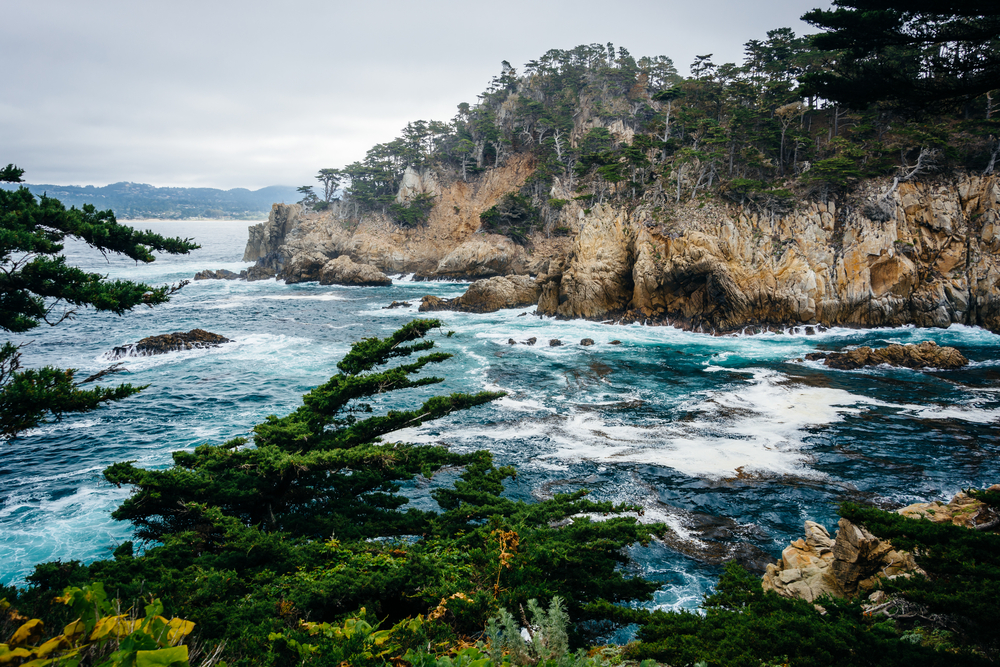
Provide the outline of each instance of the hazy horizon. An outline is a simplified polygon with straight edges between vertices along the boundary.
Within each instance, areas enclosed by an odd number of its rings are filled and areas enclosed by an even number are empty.
[[[313,185],[318,168],[340,167],[360,159],[373,144],[393,140],[409,120],[451,120],[460,102],[473,103],[506,59],[518,69],[551,49],[570,49],[579,44],[612,42],[637,57],[668,55],[683,75],[696,54],[713,53],[715,63],[740,62],[745,41],[764,38],[768,29],[791,27],[798,35],[812,31],[797,18],[812,7],[829,5],[815,0],[782,0],[763,7],[723,0],[690,3],[631,0],[621,3],[533,3],[515,0],[499,10],[434,1],[414,7],[397,1],[369,5],[306,1],[279,7],[257,1],[238,3],[134,3],[112,0],[81,4],[64,0],[44,0],[8,6],[0,32],[0,52],[9,66],[4,76],[6,94],[0,102],[0,164],[17,163],[30,183],[101,186],[126,181],[166,187],[259,188],[274,185]]]

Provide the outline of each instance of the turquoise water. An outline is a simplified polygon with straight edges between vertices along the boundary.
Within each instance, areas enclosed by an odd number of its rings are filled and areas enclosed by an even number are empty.
[[[664,521],[675,530],[668,541],[633,551],[639,570],[663,583],[656,606],[695,608],[725,562],[732,557],[757,568],[802,534],[803,520],[812,519],[834,528],[838,501],[869,500],[887,506],[951,496],[962,488],[1000,482],[997,423],[1000,418],[1000,337],[976,328],[851,330],[715,337],[663,327],[627,326],[521,316],[531,308],[484,315],[439,313],[453,337],[435,334],[442,349],[456,356],[433,370],[447,382],[404,396],[411,405],[434,393],[504,389],[509,395],[496,403],[394,435],[394,439],[446,444],[460,451],[485,447],[520,470],[508,492],[527,499],[585,487],[596,498],[640,503],[644,520]],[[146,336],[200,327],[235,340],[219,348],[128,359],[122,381],[150,385],[146,391],[119,404],[41,427],[0,448],[0,583],[19,583],[39,561],[105,558],[130,535],[129,526],[112,521],[108,513],[129,493],[102,482],[101,469],[126,458],[150,467],[168,465],[172,451],[242,435],[266,416],[294,410],[301,394],[330,376],[352,340],[388,333],[415,316],[421,295],[458,296],[466,287],[460,283],[417,283],[404,279],[385,289],[200,280],[185,287],[166,306],[139,309],[121,318],[84,311],[74,321],[24,337],[26,364],[50,364],[93,372],[108,365],[108,351]],[[195,237],[204,247],[188,257],[163,257],[149,267],[102,257],[82,245],[69,247],[70,262],[92,270],[158,284],[190,278],[200,268],[240,270],[247,222],[152,222],[135,225],[165,234]],[[927,340],[959,347],[974,363],[955,373],[882,368],[845,372],[798,360],[812,350]],[[409,489],[415,504],[427,506],[426,484]],[[382,309],[393,300],[409,300],[410,309]],[[534,347],[506,342],[537,337]],[[594,339],[592,348],[577,345],[582,338]]]

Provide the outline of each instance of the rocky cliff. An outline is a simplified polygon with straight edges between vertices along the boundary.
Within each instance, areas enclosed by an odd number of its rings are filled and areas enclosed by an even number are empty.
[[[636,201],[624,206],[574,199],[574,193],[556,180],[549,195],[563,203],[549,227],[564,230],[565,236],[549,238],[537,233],[525,247],[505,237],[480,231],[479,215],[525,182],[534,169],[529,156],[514,156],[503,167],[490,170],[473,182],[427,173],[407,172],[400,190],[402,201],[414,194],[433,194],[436,203],[425,226],[404,230],[380,212],[353,217],[348,205],[336,205],[323,214],[306,213],[296,206],[275,205],[268,222],[252,227],[245,258],[289,281],[315,280],[324,263],[342,254],[388,273],[417,273],[425,276],[473,279],[510,274],[535,275],[540,288],[538,312],[545,315],[667,323],[719,333],[751,326],[801,324],[868,326],[976,324],[1000,332],[1000,243],[998,221],[999,184],[995,176],[953,175],[897,185],[870,180],[849,195],[799,201],[791,211],[781,213],[704,198],[656,208]]]

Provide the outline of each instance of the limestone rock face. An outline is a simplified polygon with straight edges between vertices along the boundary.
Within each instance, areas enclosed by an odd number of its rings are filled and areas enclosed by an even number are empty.
[[[297,204],[286,205],[282,204],[274,204],[267,223],[260,223],[249,227],[249,236],[243,259],[244,262],[257,261],[278,250],[288,233],[295,227],[302,212],[302,207]]]
[[[812,601],[824,594],[836,597],[851,597],[869,590],[883,577],[908,576],[913,573],[923,573],[910,553],[894,549],[890,542],[879,539],[863,528],[841,517],[835,539],[831,539],[824,527],[812,521],[805,521],[806,538],[794,541],[784,550],[778,563],[768,564],[762,582],[764,590],[773,590],[780,595]],[[960,492],[947,504],[941,502],[919,503],[897,510],[902,516],[981,529],[1000,523],[996,510]],[[1000,490],[996,484],[989,490]]]
[[[808,360],[824,360],[825,365],[842,370],[852,370],[868,366],[886,364],[916,369],[928,368],[953,369],[964,367],[970,362],[955,347],[940,347],[932,341],[925,341],[918,344],[910,344],[904,345],[892,344],[884,348],[873,348],[864,346],[842,353],[812,353],[805,355]]]
[[[488,235],[479,235],[460,245],[447,254],[438,264],[434,272],[434,276],[462,279],[473,279],[524,272],[525,266],[524,250],[505,237],[493,234]]]
[[[383,273],[370,265],[354,263],[348,256],[341,256],[324,264],[319,274],[319,282],[323,285],[335,284],[361,286],[389,286],[393,282]]]
[[[135,344],[115,347],[109,356],[113,359],[117,359],[132,356],[148,356],[182,350],[197,348],[213,347],[232,341],[223,336],[200,329],[195,329],[188,332],[176,332],[168,334],[153,336],[142,339]]]
[[[420,171],[415,170],[412,166],[408,166],[404,171],[396,198],[397,202],[402,204],[410,201],[420,195],[427,195],[436,196],[438,193],[438,186],[434,174],[430,170]]]
[[[326,255],[318,251],[311,251],[298,254],[292,257],[290,261],[282,267],[279,275],[289,284],[316,281],[320,280],[320,275],[328,260]]]
[[[359,214],[349,203],[336,202],[322,214],[276,204],[267,223],[251,227],[245,258],[282,279],[297,281],[316,274],[328,260],[343,255],[387,273],[416,273],[423,276],[474,279],[515,274],[538,274],[540,313],[554,316],[651,322],[718,332],[768,325],[897,326],[946,327],[955,322],[1000,331],[1000,178],[967,174],[902,184],[892,191],[890,181],[871,180],[838,199],[797,202],[793,210],[781,213],[713,201],[600,203],[588,209],[556,178],[547,196],[565,203],[547,214],[546,231],[533,236],[528,249],[480,230],[480,215],[508,193],[519,190],[535,169],[531,157],[515,154],[506,163],[467,182],[454,173],[407,171],[398,194],[399,202],[433,192],[435,204],[425,225],[405,230],[380,213]],[[876,198],[887,205],[871,206]]]
[[[501,309],[522,307],[533,305],[537,302],[541,289],[534,280],[527,276],[512,275],[479,280],[471,284],[465,294],[454,299],[447,300],[429,295],[424,297],[419,310],[423,312],[442,310],[481,313],[494,312]]]
[[[539,305],[542,314],[570,317],[595,318],[623,310],[632,298],[632,232],[625,213],[600,204],[580,229],[567,262],[559,277],[546,281],[552,284],[544,304]],[[557,290],[558,296],[552,294]]]
[[[396,200],[403,203],[420,194],[434,195],[434,205],[426,224],[410,229],[402,228],[380,212],[360,214],[350,203],[336,201],[324,212],[305,211],[298,205],[275,204],[267,222],[251,226],[244,261],[257,261],[257,266],[274,272],[277,278],[293,282],[315,279],[327,261],[345,254],[357,263],[370,265],[386,273],[416,273],[430,277],[475,278],[526,272],[530,266],[523,249],[505,237],[480,233],[480,214],[494,205],[507,193],[518,190],[534,170],[533,157],[513,156],[501,167],[492,169],[473,181],[465,182],[452,175],[410,169],[404,175]],[[555,241],[540,239],[539,248],[549,255],[568,244],[566,239]]]
[[[940,501],[913,504],[898,510],[899,514],[911,518],[920,518],[929,520],[936,523],[950,523],[968,528],[977,528],[982,529],[984,525],[996,523],[1000,517],[993,508],[961,492],[946,504]],[[993,491],[1000,491],[1000,485],[994,485],[988,490]]]

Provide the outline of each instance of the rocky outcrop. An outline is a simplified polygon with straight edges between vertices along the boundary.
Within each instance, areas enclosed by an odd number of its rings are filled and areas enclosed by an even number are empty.
[[[244,259],[273,271],[279,279],[294,282],[315,279],[327,261],[345,255],[355,262],[370,265],[387,274],[414,273],[431,278],[475,279],[508,274],[538,271],[534,264],[556,254],[562,254],[569,241],[565,239],[542,240],[531,258],[523,247],[502,236],[480,232],[480,214],[498,202],[506,193],[518,190],[535,169],[531,156],[518,155],[510,158],[504,166],[489,171],[473,181],[465,182],[453,174],[406,170],[396,200],[403,203],[421,194],[433,195],[435,205],[426,224],[410,229],[401,227],[379,212],[360,215],[349,203],[335,202],[324,212],[305,211],[298,205],[274,205],[267,222],[251,227]]]
[[[305,212],[296,206],[276,205],[267,223],[252,228],[245,256],[286,281],[314,279],[328,260],[344,255],[387,273],[414,273],[424,277],[475,279],[514,274],[536,274],[541,288],[537,312],[558,317],[644,321],[718,332],[768,325],[893,326],[906,324],[941,327],[958,322],[1000,331],[1000,182],[997,177],[955,174],[897,185],[875,179],[838,198],[798,201],[792,210],[782,212],[715,201],[614,200],[595,203],[556,178],[547,196],[561,204],[545,213],[547,233],[533,236],[528,250],[504,237],[481,232],[479,215],[509,192],[519,191],[534,167],[530,156],[516,155],[467,183],[453,173],[408,170],[396,196],[402,203],[422,194],[433,194],[435,204],[425,225],[405,230],[380,213],[357,214],[350,204],[336,202],[324,213]]]
[[[246,279],[246,269],[240,273],[236,273],[225,269],[220,269],[216,271],[206,270],[198,272],[194,275],[194,281],[212,279],[229,280]]]
[[[543,279],[543,294],[539,309],[542,313],[567,317],[597,318],[623,311],[631,300],[633,291],[632,270],[632,241],[633,231],[624,212],[602,205],[595,208],[582,225],[573,244],[569,262],[562,269],[555,267]]]
[[[153,336],[142,339],[135,344],[115,347],[109,355],[113,360],[131,356],[148,356],[182,350],[198,348],[214,347],[232,341],[223,336],[200,329],[195,329],[188,332],[182,332]]]
[[[760,324],[809,324],[867,326],[977,324],[1000,331],[1000,247],[998,211],[1000,185],[995,177],[964,176],[953,182],[905,183],[889,195],[891,214],[867,218],[864,203],[888,190],[888,183],[870,182],[847,199],[801,202],[794,211],[782,215],[714,202],[681,204],[663,212],[639,206],[626,213],[595,206],[585,218],[559,279],[549,279],[538,308],[541,313],[567,317],[614,317],[621,320],[659,322],[722,332]],[[625,304],[620,293],[606,288],[608,282],[631,293]],[[622,233],[614,233],[609,221],[622,215]],[[602,239],[596,248],[592,239],[596,231]],[[620,275],[625,265],[631,274]]]
[[[824,527],[812,521],[805,521],[805,537],[795,541],[785,548],[779,561],[768,565],[762,581],[763,590],[772,590],[783,596],[813,601],[822,595],[837,597],[851,597],[872,589],[883,576],[890,578],[924,572],[917,566],[912,554],[894,549],[890,542],[879,539],[863,528],[841,517],[834,540]],[[1000,524],[1000,519],[994,509],[960,492],[948,504],[940,502],[918,503],[901,509],[897,512],[910,518],[928,520],[982,530]],[[990,490],[1000,490],[1000,486],[992,486]]]
[[[443,299],[429,295],[424,297],[419,308],[421,312],[444,310],[479,313],[494,312],[501,309],[522,307],[534,305],[538,300],[541,290],[536,281],[528,276],[511,275],[480,280],[472,283],[464,295],[453,299]]]
[[[918,344],[910,344],[904,345],[892,344],[884,348],[861,347],[842,353],[810,353],[804,357],[809,360],[822,360],[827,366],[842,370],[851,370],[884,364],[915,369],[931,368],[938,369],[957,369],[965,366],[970,362],[955,347],[941,347],[932,341],[925,341]]]
[[[319,275],[319,282],[323,285],[337,284],[342,285],[365,286],[389,286],[393,282],[383,273],[370,265],[354,263],[348,256],[341,256],[333,260],[328,261],[322,268]]]

